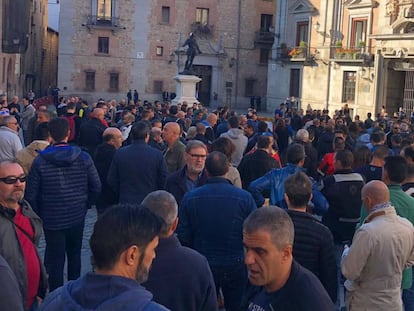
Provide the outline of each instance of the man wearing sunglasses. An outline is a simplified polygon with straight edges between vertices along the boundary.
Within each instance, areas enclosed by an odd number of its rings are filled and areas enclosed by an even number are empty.
[[[24,199],[24,194],[26,183],[26,178],[22,167],[16,162],[7,160],[0,162],[0,255],[4,257],[16,277],[21,294],[23,299],[21,303],[25,310],[28,310],[38,303],[38,301],[44,297],[47,287],[47,277],[43,266],[36,250],[42,231],[42,224],[40,219]]]

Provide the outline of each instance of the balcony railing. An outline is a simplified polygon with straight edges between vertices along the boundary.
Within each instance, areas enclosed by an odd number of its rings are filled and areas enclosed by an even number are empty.
[[[264,45],[273,45],[275,37],[275,33],[268,31],[262,30],[258,30],[260,31],[255,32],[255,39],[254,37],[255,44]]]
[[[212,25],[207,24],[203,24],[196,22],[191,24],[191,31],[198,37],[203,38],[207,38],[207,39],[212,37],[214,33],[214,26]]]
[[[88,15],[87,19],[86,26],[92,28],[104,28],[115,29],[119,27],[119,18],[117,17],[110,16],[106,16]]]
[[[366,48],[357,48],[351,47],[347,48],[335,46],[331,48],[331,54],[333,58],[336,62],[347,62],[364,63],[369,63],[373,61],[373,55],[370,53],[368,53]]]

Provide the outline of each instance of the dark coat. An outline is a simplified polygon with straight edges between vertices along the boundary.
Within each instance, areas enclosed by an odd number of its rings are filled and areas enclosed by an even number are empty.
[[[184,196],[189,190],[186,183],[186,166],[181,169],[169,175],[166,180],[165,186],[165,190],[171,193],[175,198],[179,206]],[[204,185],[207,179],[207,174],[203,171],[197,183],[197,187],[198,186]]]
[[[293,260],[291,271],[289,278],[283,287],[277,291],[272,296],[272,293],[267,294],[269,304],[272,308],[272,310],[283,311],[311,311],[315,310],[322,311],[331,311],[335,310],[334,305],[320,282],[313,273],[312,273]],[[242,301],[242,308],[239,310],[247,311],[249,304],[264,288],[249,285],[245,296]]]
[[[242,230],[243,222],[256,207],[253,197],[246,191],[233,186],[227,179],[220,177],[212,177],[208,179],[206,184],[191,191],[185,194],[179,210],[179,217],[180,221],[178,226],[177,233],[183,245],[191,247],[198,251],[206,257],[211,267],[235,266],[244,260],[244,253],[242,241]]]
[[[79,137],[79,146],[81,146],[83,150],[87,151],[91,156],[94,156],[97,146],[103,142],[102,135],[106,128],[99,119],[91,118],[90,120],[84,123],[80,126]]]
[[[116,151],[116,148],[112,145],[107,143],[103,143],[97,147],[94,159],[95,166],[98,172],[102,185],[102,189],[100,194],[97,199],[96,204],[97,210],[102,213],[104,209],[116,203],[118,199],[115,193],[109,185],[108,186],[107,179],[109,169]]]
[[[119,202],[124,203],[139,204],[145,197],[149,193],[156,190],[160,190],[164,188],[165,180],[168,173],[166,163],[161,152],[151,147],[143,140],[135,140],[132,144],[117,150],[110,167],[107,180],[109,185],[119,197]]]
[[[98,173],[90,156],[85,152],[81,151],[79,147],[67,145],[51,146],[42,151],[34,161],[28,177],[25,196],[31,205],[33,209],[42,219],[44,228],[48,230],[60,230],[68,228],[78,224],[84,220],[90,201],[94,199],[101,191],[101,184]]]
[[[243,189],[247,190],[249,185],[251,181],[255,180],[265,175],[269,171],[274,168],[280,168],[279,163],[273,158],[264,150],[259,149],[252,153],[243,157],[241,162],[238,167],[242,183]]]
[[[360,209],[362,204],[361,195],[361,191],[364,184],[363,177],[357,173],[353,173],[351,169],[343,169],[345,170],[336,171],[334,175],[325,177],[322,181],[321,193],[325,196],[329,203],[329,207],[328,211],[323,217],[323,224],[327,226],[331,231],[333,235],[335,243],[351,243],[355,230],[356,224],[358,224],[360,220]]]
[[[337,299],[337,270],[335,254],[335,248],[332,234],[329,229],[309,214],[305,212],[290,210],[287,211],[294,225],[294,233],[295,231],[293,250],[293,255],[296,261],[304,267],[308,269],[316,275],[319,279],[334,303]]]
[[[217,299],[213,277],[206,258],[190,248],[182,247],[178,239],[175,235],[168,238],[160,238],[157,250],[157,255],[152,264],[148,280],[142,285],[154,295],[154,300],[172,310],[188,310],[211,311],[218,310]]]

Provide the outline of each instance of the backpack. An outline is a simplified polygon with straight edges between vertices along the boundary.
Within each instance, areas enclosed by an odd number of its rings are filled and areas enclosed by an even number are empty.
[[[75,119],[76,115],[74,114],[70,116],[64,116],[62,117],[69,121],[70,129],[70,135],[68,141],[71,142],[75,140],[76,136],[76,132]]]

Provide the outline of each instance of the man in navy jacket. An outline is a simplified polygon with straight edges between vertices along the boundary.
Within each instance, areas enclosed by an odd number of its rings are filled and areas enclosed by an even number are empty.
[[[48,124],[49,133],[52,139],[52,145],[40,153],[33,163],[27,180],[26,199],[43,221],[46,244],[45,257],[45,264],[49,277],[50,292],[63,284],[63,272],[66,253],[68,260],[68,280],[76,279],[80,276],[81,266],[81,249],[85,217],[89,205],[97,196],[102,188],[98,173],[90,156],[79,148],[68,144],[68,139],[70,134],[68,121],[63,118],[54,118]]]
[[[164,188],[165,180],[168,173],[166,164],[162,152],[151,147],[147,143],[149,139],[149,135],[150,129],[145,121],[140,121],[135,123],[131,131],[133,142],[132,144],[121,148],[115,153],[107,178],[108,184],[119,197],[119,202],[124,203],[139,204],[150,192]]]
[[[150,272],[148,280],[142,285],[154,295],[154,300],[172,310],[187,310],[214,311],[218,309],[217,299],[213,277],[206,258],[195,251],[189,248],[181,246],[180,242],[174,232],[178,224],[178,209],[177,202],[171,194],[162,190],[150,193],[141,204],[165,221],[161,229],[159,243],[156,251],[158,256],[154,259]]]
[[[244,257],[242,238],[242,223],[256,207],[253,197],[246,191],[234,186],[225,178],[230,166],[227,158],[222,152],[212,152],[207,157],[205,166],[209,177],[206,184],[185,194],[179,212],[180,221],[177,232],[180,240],[184,245],[189,246],[206,256],[213,274],[217,291],[221,288],[223,293],[226,311],[238,310],[247,278],[246,269],[243,263]]]

